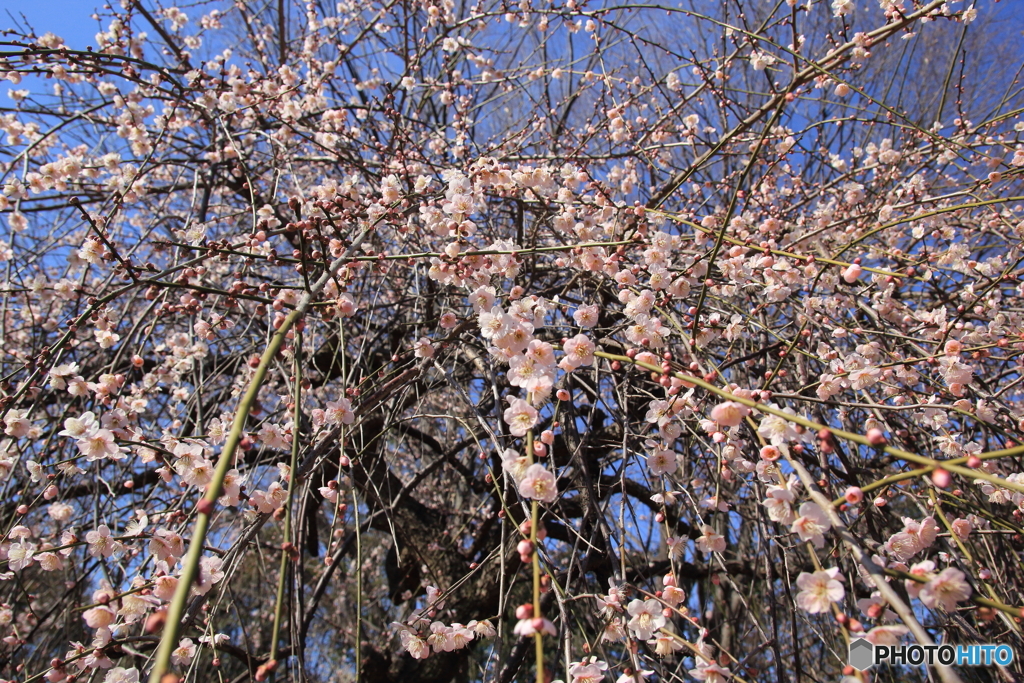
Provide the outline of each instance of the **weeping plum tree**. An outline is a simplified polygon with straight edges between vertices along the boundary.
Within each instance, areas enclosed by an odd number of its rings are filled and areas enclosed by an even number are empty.
[[[1024,505],[1023,117],[1017,18],[993,3],[903,0],[639,3],[575,1],[193,2],[178,9],[153,0],[124,0],[93,15],[99,31],[87,49],[12,17],[0,54],[7,90],[0,176],[0,419],[0,676],[9,681],[364,681],[368,683],[674,681],[1022,680],[1019,662],[984,668],[881,666],[863,674],[847,665],[848,643],[1004,643],[1022,652]]]

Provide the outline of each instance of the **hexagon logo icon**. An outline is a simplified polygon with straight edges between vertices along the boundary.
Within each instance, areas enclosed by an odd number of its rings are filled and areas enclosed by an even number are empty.
[[[856,669],[863,671],[871,667],[874,663],[874,645],[864,638],[859,638],[850,642],[848,663]]]

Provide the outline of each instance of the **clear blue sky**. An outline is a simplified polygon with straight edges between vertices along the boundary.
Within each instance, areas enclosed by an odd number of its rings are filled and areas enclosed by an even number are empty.
[[[10,28],[15,25],[12,16],[21,23],[23,14],[39,35],[49,31],[61,36],[70,48],[82,49],[95,42],[94,36],[101,27],[90,16],[108,0],[4,0],[0,5],[0,29]],[[995,12],[999,20],[1014,20],[1021,22],[1021,0],[1005,0],[994,3],[990,0],[975,0],[980,11]],[[150,0],[146,5],[151,8],[156,4]],[[173,6],[175,2],[165,2],[164,6]],[[967,6],[973,3],[969,0],[960,6]]]
[[[0,5],[0,29],[12,28],[19,24],[23,25],[22,14],[28,20],[39,35],[50,31],[62,37],[70,48],[83,49],[89,45],[95,45],[95,35],[99,29],[99,23],[89,17],[104,4],[104,0],[4,0]]]

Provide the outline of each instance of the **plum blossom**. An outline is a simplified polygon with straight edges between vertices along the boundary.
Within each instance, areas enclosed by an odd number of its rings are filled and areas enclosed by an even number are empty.
[[[402,645],[411,656],[415,659],[426,659],[429,655],[431,651],[430,646],[425,640],[403,625],[395,623],[394,625],[399,627],[399,636]]]
[[[749,59],[751,67],[756,71],[762,71],[767,67],[775,63],[776,59],[772,54],[755,50],[750,55]]]
[[[726,548],[726,541],[724,536],[718,533],[710,525],[704,525],[702,529],[702,535],[698,538],[696,542],[698,549],[705,553],[722,553]]]
[[[660,657],[670,656],[675,652],[684,648],[683,644],[675,637],[671,634],[667,633],[660,633],[654,638],[648,641],[648,645],[655,649],[655,654]]]
[[[658,449],[655,453],[647,457],[648,466],[653,476],[660,476],[663,474],[671,474],[677,471],[677,460],[675,452],[667,449]]]
[[[413,343],[414,355],[417,358],[424,358],[428,359],[433,357],[435,350],[429,338],[423,337]]]
[[[93,558],[109,557],[113,554],[123,549],[123,545],[112,536],[111,531],[107,525],[101,524],[94,530],[87,532],[85,539],[87,544],[89,553]]]
[[[103,683],[139,683],[139,672],[137,668],[133,667],[128,669],[121,667],[115,667],[108,670],[103,680]]]
[[[573,314],[573,318],[577,325],[584,328],[589,328],[593,327],[597,324],[599,316],[599,308],[595,303],[594,305],[580,306]]]
[[[605,672],[608,667],[606,663],[593,657],[587,660],[572,663],[568,669],[568,673],[571,678],[570,683],[599,683],[604,681]]]
[[[329,424],[353,424],[355,417],[350,400],[346,398],[340,398],[336,401],[330,401],[326,402],[326,408],[324,412],[325,421]]]
[[[762,420],[758,428],[758,433],[769,440],[771,444],[777,447],[781,447],[787,444],[787,442],[794,441],[800,438],[800,434],[795,428],[794,424],[785,419],[775,415],[767,414]]]
[[[4,433],[15,438],[20,438],[28,435],[32,425],[31,421],[28,419],[29,409],[12,409],[8,410],[4,418],[5,426]]]
[[[732,675],[731,670],[721,666],[716,662],[706,662],[700,661],[695,669],[689,670],[688,674],[698,680],[708,683],[725,683]]]
[[[208,593],[214,585],[218,583],[224,578],[225,574],[222,569],[223,561],[220,557],[207,556],[203,556],[200,560],[198,575],[192,589],[193,594],[200,595],[204,595]]]
[[[519,620],[512,632],[521,637],[527,637],[539,633],[557,637],[557,630],[553,623],[547,618],[528,618]]]
[[[797,586],[801,589],[796,597],[797,605],[802,609],[810,613],[821,613],[829,610],[831,603],[841,601],[845,595],[845,590],[840,582],[843,578],[835,567],[827,570],[821,570],[813,573],[801,572],[797,579]]]
[[[711,410],[711,419],[723,427],[732,427],[737,426],[742,423],[744,417],[750,414],[750,409],[744,405],[733,401],[727,401],[717,405]]]
[[[529,499],[537,500],[544,503],[553,503],[558,495],[556,477],[541,464],[536,463],[527,467],[522,478],[519,483],[518,488],[520,494]]]
[[[909,632],[908,627],[901,625],[884,625],[873,628],[865,634],[865,638],[874,645],[887,645],[891,646],[899,644],[901,638]]]
[[[187,667],[195,656],[197,650],[197,646],[191,638],[184,638],[179,641],[178,647],[172,652],[171,659],[176,666]]]
[[[767,510],[770,519],[781,524],[788,525],[792,524],[797,517],[792,506],[795,496],[791,489],[778,486],[769,486],[766,492],[767,497],[761,502]]]
[[[948,612],[955,611],[957,603],[969,599],[972,593],[971,586],[967,583],[965,574],[954,567],[948,567],[932,578],[920,589],[919,598],[924,605],[933,609],[939,607]]]
[[[79,450],[85,457],[88,462],[108,458],[120,460],[125,458],[127,449],[116,445],[114,433],[107,429],[97,429],[78,439],[76,443]]]
[[[272,513],[286,502],[288,494],[288,490],[282,487],[280,483],[275,481],[270,484],[266,492],[259,490],[250,495],[249,501],[260,513],[267,514]]]
[[[538,418],[538,411],[526,401],[522,399],[513,397],[508,397],[509,406],[504,412],[504,420],[509,426],[510,433],[514,436],[521,437],[525,435],[527,431],[536,425]]]
[[[176,558],[181,557],[184,553],[184,539],[177,533],[164,528],[158,528],[152,535],[148,546],[149,552],[155,556],[158,561],[168,562],[172,564],[176,562]]]
[[[36,545],[26,542],[12,543],[7,550],[8,567],[11,571],[18,572],[31,565],[33,561],[33,557],[37,549]]]
[[[815,502],[804,502],[799,509],[799,517],[792,523],[791,532],[799,535],[801,541],[811,541],[816,548],[822,548],[824,544],[824,535],[831,527],[831,523],[825,513]]]
[[[660,602],[654,599],[643,600],[633,599],[627,607],[627,611],[630,616],[627,626],[633,636],[639,640],[650,640],[654,632],[666,625],[666,619],[662,613],[662,607]]]
[[[566,354],[563,360],[566,366],[562,369],[571,370],[582,366],[589,366],[593,364],[595,347],[594,343],[584,334],[580,334],[567,340],[563,346],[563,350]]]

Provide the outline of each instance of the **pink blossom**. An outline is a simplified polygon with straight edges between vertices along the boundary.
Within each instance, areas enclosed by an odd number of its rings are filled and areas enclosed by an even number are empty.
[[[947,567],[936,576],[928,581],[920,591],[919,598],[924,605],[932,609],[939,607],[948,612],[955,611],[957,603],[969,599],[972,593],[972,589],[966,580],[964,573],[954,567]]]
[[[348,398],[340,398],[336,401],[329,401],[326,403],[325,418],[326,422],[330,424],[353,424],[355,417],[351,403]]]
[[[95,530],[89,531],[86,535],[85,540],[89,547],[89,553],[93,558],[105,557],[109,557],[120,547],[120,543],[114,539],[108,526],[106,525],[99,525]]]
[[[11,571],[18,572],[31,565],[33,561],[33,557],[36,551],[37,547],[31,543],[23,542],[11,544],[7,551],[8,567]]]
[[[584,328],[590,328],[595,326],[598,322],[599,308],[596,304],[593,305],[581,306],[573,313],[573,318],[577,325]]]
[[[656,655],[660,657],[670,656],[677,651],[683,649],[684,645],[680,642],[672,634],[663,633],[657,635],[652,639],[647,641],[650,646],[654,648]]]
[[[172,652],[171,659],[174,664],[178,666],[187,667],[195,656],[197,647],[191,638],[184,638],[179,641],[178,647]]]
[[[666,619],[662,613],[661,603],[653,599],[643,600],[633,599],[627,607],[627,611],[631,618],[627,624],[628,628],[637,639],[646,641],[652,639],[652,634],[666,624]]]
[[[704,525],[702,529],[702,534],[696,541],[697,546],[703,553],[722,553],[726,548],[726,541],[724,536],[718,533],[710,525]]]
[[[886,625],[873,628],[865,634],[865,638],[870,642],[876,645],[887,645],[891,646],[899,644],[901,638],[910,631],[906,626],[900,625]]]
[[[575,662],[570,665],[568,672],[571,677],[570,683],[599,683],[604,681],[605,672],[608,667],[606,663],[595,658],[591,658],[589,661]]]
[[[677,469],[676,454],[671,450],[660,449],[646,459],[652,475],[657,476],[664,474],[673,474]]]
[[[824,547],[824,535],[831,527],[831,523],[822,509],[816,504],[812,502],[806,502],[801,505],[799,512],[800,516],[794,521],[791,527],[791,532],[799,535],[801,541],[811,541],[815,547],[820,548]]]
[[[705,681],[705,683],[724,683],[733,675],[730,669],[722,667],[715,662],[706,662],[700,661],[695,669],[689,670],[689,675],[700,681]]]
[[[517,489],[523,497],[550,504],[554,502],[558,494],[555,476],[542,465],[536,463],[527,467]]]
[[[851,264],[843,271],[842,276],[844,281],[851,284],[859,279],[863,271],[860,265],[856,264]]]
[[[549,619],[531,618],[519,620],[513,630],[513,633],[521,637],[527,637],[539,633],[557,637],[557,630],[554,625]]]
[[[786,525],[792,524],[796,517],[792,504],[795,498],[793,492],[789,489],[777,486],[770,486],[767,491],[767,496],[762,502],[768,512],[769,518],[773,521]]]
[[[413,344],[414,352],[414,356],[417,358],[432,358],[435,350],[428,337],[421,338]]]
[[[133,667],[128,669],[121,667],[115,667],[108,670],[103,680],[103,683],[139,683],[139,673],[138,669]]]
[[[514,436],[520,437],[524,436],[529,429],[536,425],[538,417],[537,410],[531,406],[528,402],[522,399],[513,397],[509,397],[509,407],[504,412],[504,420],[509,425],[510,433]]]
[[[743,420],[745,416],[750,414],[750,409],[742,404],[732,401],[727,401],[717,405],[711,410],[711,419],[718,423],[721,427],[731,427],[738,426]]]
[[[573,367],[579,367],[580,365],[589,366],[593,364],[595,347],[594,343],[584,334],[580,334],[567,340],[563,346],[566,361]]]
[[[828,570],[817,571],[813,573],[801,572],[797,579],[797,585],[801,590],[796,597],[797,605],[802,609],[810,613],[818,613],[827,612],[830,608],[831,603],[841,601],[845,595],[845,591],[840,581],[840,576],[837,569],[833,568]]]

